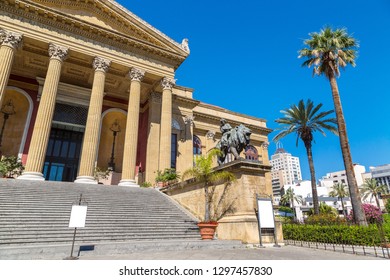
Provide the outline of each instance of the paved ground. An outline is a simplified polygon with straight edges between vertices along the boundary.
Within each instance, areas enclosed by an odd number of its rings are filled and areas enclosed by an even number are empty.
[[[311,248],[299,247],[288,245],[286,246],[276,247],[268,246],[265,248],[227,249],[220,249],[206,250],[208,249],[197,250],[154,252],[139,252],[123,255],[99,256],[81,256],[79,260],[388,260],[381,257],[367,256],[348,253],[336,252],[327,250]]]

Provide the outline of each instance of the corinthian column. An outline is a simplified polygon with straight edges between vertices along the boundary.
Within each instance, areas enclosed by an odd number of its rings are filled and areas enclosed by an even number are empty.
[[[35,122],[26,164],[24,174],[17,179],[41,180],[45,180],[42,173],[51,126],[53,116],[55,107],[57,91],[61,72],[62,64],[68,53],[68,48],[59,46],[54,44],[49,44],[49,50],[50,60],[46,77]]]
[[[99,57],[96,57],[93,62],[93,66],[95,70],[92,90],[85,131],[83,143],[78,176],[75,182],[80,183],[98,184],[94,179],[94,173],[95,163],[97,156],[97,146],[99,135],[99,129],[101,121],[101,114],[103,102],[105,81],[106,73],[110,65],[110,61]]]
[[[125,186],[129,186],[138,187],[135,181],[135,172],[137,149],[138,136],[139,120],[140,102],[141,86],[141,80],[143,79],[145,72],[136,68],[132,68],[129,74],[131,80],[127,119],[126,127],[125,140],[122,170],[122,179],[118,185]]]
[[[163,170],[171,167],[171,139],[172,127],[171,129],[172,123],[172,88],[175,84],[175,80],[164,77],[161,82],[161,85],[163,89],[162,98],[161,117],[160,140],[159,170]]]
[[[22,35],[18,33],[10,32],[4,30],[0,30],[0,40],[1,44],[0,51],[0,105],[2,104],[5,88],[8,83],[8,80],[10,75],[11,69],[13,62],[15,50],[17,49],[20,44],[22,40]]]

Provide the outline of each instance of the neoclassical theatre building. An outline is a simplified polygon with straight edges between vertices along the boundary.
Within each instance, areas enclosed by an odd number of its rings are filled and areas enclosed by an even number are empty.
[[[112,0],[0,0],[0,100],[1,104],[0,121],[0,148],[2,156],[18,156],[26,167],[19,179],[86,182],[95,184],[94,175],[96,166],[102,169],[113,168],[117,181],[112,183],[128,186],[136,186],[143,182],[154,183],[157,169],[174,168],[180,173],[193,166],[194,156],[205,153],[215,146],[221,136],[219,119],[224,118],[233,126],[244,124],[252,130],[251,143],[242,156],[268,164],[267,136],[271,130],[267,128],[265,120],[243,115],[193,99],[193,89],[175,84],[175,71],[190,53],[187,40],[176,42]]]

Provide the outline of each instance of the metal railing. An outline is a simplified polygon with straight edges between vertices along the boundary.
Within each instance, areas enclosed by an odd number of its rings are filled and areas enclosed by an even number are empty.
[[[337,252],[354,254],[356,255],[373,256],[383,258],[390,259],[390,252],[389,248],[387,248],[380,246],[366,246],[360,245],[346,244],[338,243],[340,244],[332,243],[311,242],[307,241],[289,240],[284,240],[285,245],[289,245],[316,249],[320,249]]]

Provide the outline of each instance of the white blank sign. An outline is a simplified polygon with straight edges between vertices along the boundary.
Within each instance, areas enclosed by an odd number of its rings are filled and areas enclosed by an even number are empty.
[[[87,212],[87,206],[75,205],[72,206],[72,207],[70,219],[69,223],[69,227],[85,227],[86,216]]]
[[[259,200],[258,198],[257,203],[258,203],[259,219],[261,228],[275,228],[274,220],[274,216],[272,202],[271,200]]]

